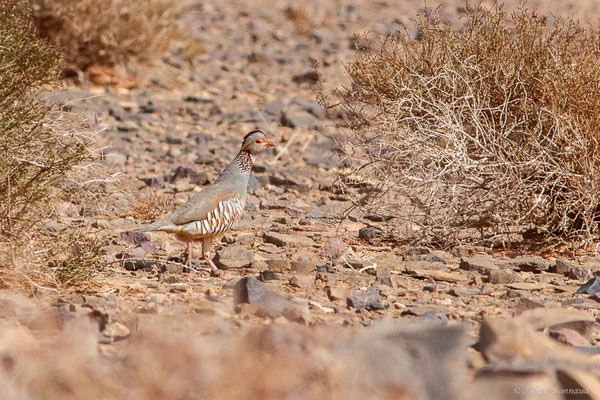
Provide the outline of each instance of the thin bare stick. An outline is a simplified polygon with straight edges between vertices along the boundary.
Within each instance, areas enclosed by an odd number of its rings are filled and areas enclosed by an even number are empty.
[[[362,273],[367,270],[371,269],[375,269],[377,268],[377,264],[375,263],[371,265],[369,265],[364,267],[359,270],[358,271],[359,274]]]
[[[275,163],[280,159],[282,155],[286,153],[298,134],[298,132],[294,132],[294,133],[281,151],[277,154],[275,158],[268,162],[271,164]]]
[[[36,283],[31,279],[24,273],[20,271],[18,272],[34,286],[39,289],[49,291],[55,292],[55,293],[59,294],[62,292],[57,289],[42,286]]]

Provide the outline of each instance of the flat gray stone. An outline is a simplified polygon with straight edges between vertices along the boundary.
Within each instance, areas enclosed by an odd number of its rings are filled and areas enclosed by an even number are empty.
[[[279,247],[301,247],[308,246],[312,247],[314,245],[314,241],[310,238],[306,236],[299,234],[286,234],[275,232],[266,232],[262,235],[265,242],[273,244]]]
[[[424,261],[407,261],[403,263],[403,270],[407,273],[411,274],[411,271],[422,270],[439,270],[446,271],[448,270],[448,266],[442,263],[438,262],[431,262],[423,260]]]
[[[281,272],[286,271],[290,269],[290,262],[287,258],[275,257],[277,258],[272,258],[264,260],[269,268],[270,269],[274,271]]]
[[[417,321],[422,322],[445,324],[448,322],[448,316],[442,311],[428,311],[416,318]]]
[[[504,284],[522,282],[522,277],[518,274],[511,270],[499,269],[495,270],[490,270],[488,277],[488,282],[494,284]]]
[[[308,315],[308,307],[302,305],[290,300],[276,292],[273,288],[251,276],[242,277],[233,287],[234,295],[234,306],[238,306],[241,304],[255,304],[257,307],[257,315],[261,317],[276,318],[283,316],[292,321],[306,323]]]
[[[334,258],[339,256],[342,254],[348,249],[348,245],[343,241],[341,237],[338,236],[330,239],[327,241],[322,250],[320,256],[328,258]]]
[[[544,289],[549,286],[548,285],[543,283],[523,282],[518,282],[514,283],[506,284],[507,287],[512,289],[519,290],[526,290],[535,291]]]
[[[498,269],[499,267],[495,261],[491,257],[487,255],[477,255],[470,257],[462,257],[459,267],[466,270],[471,271],[476,271],[481,273],[488,274],[492,270]]]
[[[216,255],[213,261],[219,269],[235,269],[249,267],[252,263],[254,259],[253,252],[243,246],[238,244],[228,246],[219,248],[216,252]]]
[[[461,281],[468,280],[464,273],[463,273],[433,269],[429,270],[425,269],[407,269],[406,272],[416,277],[425,278],[430,278],[436,281],[442,281],[452,283],[456,283]]]
[[[306,289],[315,288],[315,276],[312,274],[296,274],[290,278],[289,283],[290,285],[299,288]]]
[[[291,268],[294,272],[299,273],[303,273],[303,274],[312,272],[316,270],[316,265],[314,262],[306,260],[293,260],[295,261],[291,261]]]
[[[308,112],[299,110],[297,111],[288,111],[283,113],[280,120],[281,124],[286,127],[293,128],[318,129],[321,125],[321,122],[314,116]]]
[[[555,264],[554,268],[554,272],[565,275],[568,275],[570,271],[574,268],[573,264],[566,260],[561,258],[557,258]]]
[[[522,256],[509,260],[505,260],[500,262],[500,266],[504,268],[509,268],[514,270],[539,273],[540,272],[549,270],[549,263],[543,258],[539,256]]]

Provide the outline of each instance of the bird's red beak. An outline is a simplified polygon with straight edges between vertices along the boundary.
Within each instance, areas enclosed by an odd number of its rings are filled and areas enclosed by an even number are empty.
[[[275,144],[270,141],[268,141],[264,144],[265,146],[266,147],[275,147]]]

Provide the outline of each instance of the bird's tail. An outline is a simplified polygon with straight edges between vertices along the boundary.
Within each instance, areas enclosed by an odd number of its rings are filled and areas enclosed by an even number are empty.
[[[143,226],[134,230],[137,232],[147,232],[156,230],[164,225],[164,221],[162,220],[160,220],[153,223],[146,225]]]

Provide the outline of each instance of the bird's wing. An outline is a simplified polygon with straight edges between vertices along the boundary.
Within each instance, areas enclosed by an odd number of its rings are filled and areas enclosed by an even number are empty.
[[[172,224],[178,225],[182,225],[197,221],[205,220],[210,213],[216,210],[227,209],[229,203],[235,203],[240,201],[240,196],[232,190],[223,190],[217,187],[213,189],[209,187],[205,190],[197,194],[193,197],[183,206],[172,215],[169,219]]]

